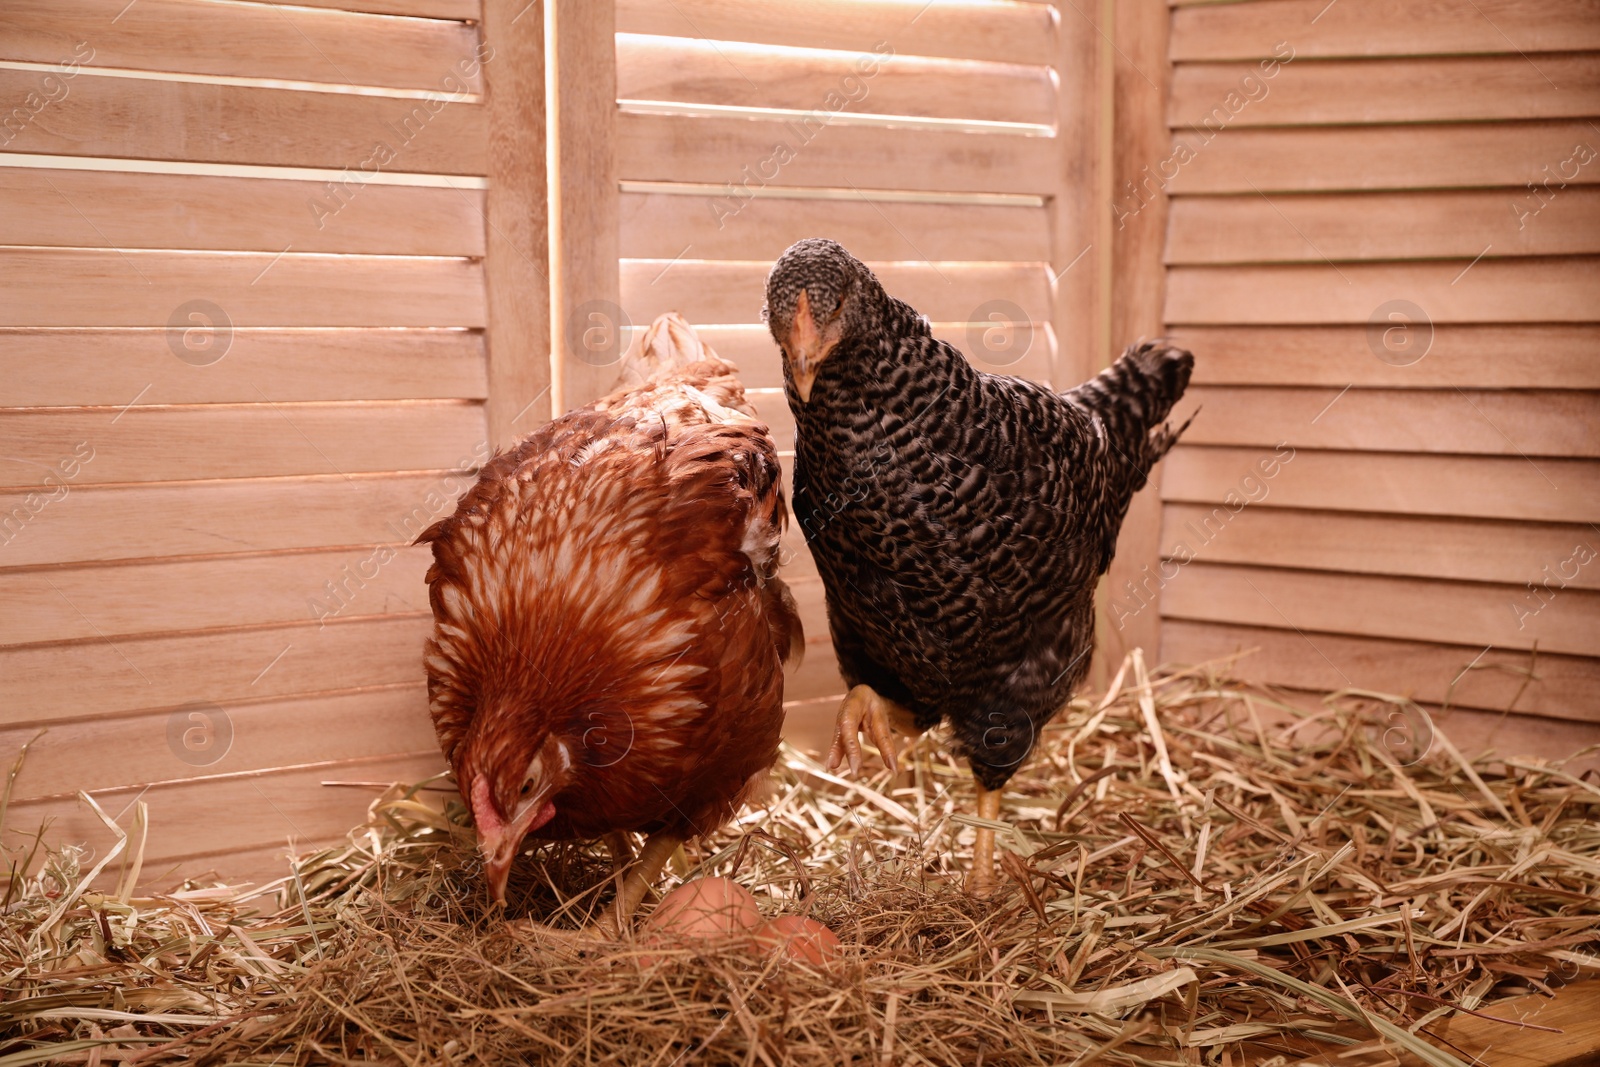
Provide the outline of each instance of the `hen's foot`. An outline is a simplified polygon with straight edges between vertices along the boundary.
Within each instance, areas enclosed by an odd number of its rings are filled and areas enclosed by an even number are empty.
[[[657,833],[648,837],[640,851],[638,858],[622,875],[615,899],[591,928],[619,935],[625,930],[634,912],[647,893],[671,855],[684,842],[682,837],[666,833]]]
[[[863,731],[882,755],[885,765],[891,769],[897,769],[898,747],[896,732],[910,738],[920,733],[909,710],[877,693],[868,685],[856,685],[845,697],[838,714],[835,733],[826,764],[830,771],[846,761],[853,775],[860,775],[862,752],[859,737]]]
[[[975,832],[973,864],[966,887],[968,894],[978,899],[986,899],[992,895],[996,885],[995,864],[995,831],[987,827],[976,827]],[[977,817],[991,821],[999,821],[1001,790],[989,791],[980,783],[975,783],[977,790]]]

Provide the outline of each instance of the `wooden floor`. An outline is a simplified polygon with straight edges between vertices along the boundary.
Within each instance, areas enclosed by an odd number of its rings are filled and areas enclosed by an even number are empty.
[[[1600,1063],[1600,979],[1589,979],[1558,988],[1554,999],[1538,993],[1500,1001],[1480,1007],[1481,1016],[1457,1015],[1426,1028],[1442,1039],[1434,1043],[1471,1067],[1592,1067]],[[1287,1067],[1377,1067],[1381,1065],[1424,1067],[1421,1059],[1375,1046],[1335,1047],[1296,1059],[1284,1059],[1284,1050],[1264,1051],[1249,1067],[1275,1062]]]

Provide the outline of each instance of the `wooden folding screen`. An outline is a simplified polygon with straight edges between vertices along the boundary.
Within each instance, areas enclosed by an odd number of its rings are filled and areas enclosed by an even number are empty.
[[[1140,626],[1159,613],[1162,657],[1191,662],[1254,647],[1245,672],[1296,689],[1372,688],[1460,709],[1448,721],[1471,744],[1563,755],[1600,739],[1600,463],[1600,270],[1600,54],[1600,22],[1593,4],[1262,0],[1221,4],[1133,4],[1119,14],[1119,153],[1113,213],[1127,267],[1129,318],[1145,330],[1165,329],[1199,354],[1193,400],[1202,413],[1163,471],[1160,547],[1122,571],[1108,609]]]
[[[372,790],[321,784],[415,779],[440,765],[427,717],[419,655],[430,620],[415,533],[448,510],[487,450],[549,417],[541,5],[474,0],[353,0],[309,6],[176,0],[16,0],[0,9],[0,600],[0,753],[34,739],[6,814],[6,846],[50,818],[49,840],[106,848],[112,839],[75,793],[85,789],[126,826],[140,798],[151,811],[147,876],[214,866],[232,876],[279,868],[285,839],[315,845],[358,823]]]
[[[1046,380],[1075,381],[1102,363],[1106,328],[1100,280],[1103,217],[1095,198],[1101,39],[1074,3],[934,4],[871,0],[756,5],[718,0],[621,0],[616,15],[616,176],[619,181],[620,307],[635,331],[662,310],[682,311],[720,352],[733,359],[787,456],[794,426],[783,399],[778,353],[761,321],[765,273],[784,247],[805,236],[832,236],[874,267],[891,292],[915,304],[981,367]],[[790,532],[788,577],[800,602],[808,636],[806,664],[789,680],[789,735],[803,744],[824,739],[842,690],[827,634],[821,587],[798,531]]]

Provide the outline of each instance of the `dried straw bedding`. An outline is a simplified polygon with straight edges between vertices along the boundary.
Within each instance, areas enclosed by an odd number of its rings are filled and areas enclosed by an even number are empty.
[[[1396,1058],[1441,1066],[1471,1059],[1450,1045],[1448,1027],[1467,1012],[1494,1017],[1496,1000],[1600,973],[1600,785],[1555,766],[1508,757],[1467,761],[1419,708],[1400,698],[1360,692],[1331,694],[1311,713],[1208,668],[1147,673],[1135,657],[1103,696],[1080,698],[1057,719],[1006,793],[1001,892],[984,904],[965,897],[959,881],[971,851],[971,778],[931,737],[913,747],[910,771],[851,782],[828,775],[810,756],[785,748],[769,804],[677,857],[668,883],[715,873],[751,888],[765,914],[807,914],[831,926],[844,944],[839,959],[819,968],[736,943],[642,943],[638,937],[550,940],[491,911],[462,812],[446,782],[390,788],[345,845],[297,858],[285,878],[264,888],[191,881],[169,894],[135,897],[143,824],[136,814],[121,845],[86,870],[74,848],[6,827],[15,871],[4,893],[0,956],[0,1067],[34,1063],[755,1064],[1121,1064],[1392,1063]],[[573,927],[610,894],[610,863],[600,846],[550,845],[531,852],[513,875],[511,914]]]

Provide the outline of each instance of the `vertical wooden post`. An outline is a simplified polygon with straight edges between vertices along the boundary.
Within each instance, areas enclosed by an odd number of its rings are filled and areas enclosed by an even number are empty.
[[[1107,114],[1102,35],[1098,26],[1099,6],[1061,0],[1056,3],[1058,42],[1055,65],[1060,81],[1057,99],[1057,143],[1060,149],[1060,184],[1049,205],[1052,221],[1053,330],[1057,344],[1051,372],[1054,386],[1060,390],[1075,386],[1105,366],[1105,267],[1111,254],[1102,233],[1109,182],[1109,165],[1101,148]]]
[[[1158,164],[1170,154],[1171,140],[1165,118],[1169,82],[1168,41],[1170,14],[1166,0],[1125,0],[1116,4],[1114,34],[1117,47],[1113,80],[1114,132],[1112,158],[1114,180],[1108,221],[1111,229],[1112,272],[1111,333],[1116,346],[1164,334],[1166,195],[1160,183]],[[1159,486],[1163,466],[1152,472],[1149,486],[1135,497],[1120,536],[1115,559],[1102,589],[1101,657],[1112,667],[1132,648],[1141,646],[1151,664],[1161,662],[1159,588],[1161,504]],[[1130,581],[1139,591],[1140,599],[1128,594]]]
[[[489,148],[485,218],[486,248],[484,264],[488,309],[486,341],[488,364],[487,422],[490,445],[504,448],[551,416],[550,307],[548,257],[544,51],[541,0],[484,0],[482,34],[484,91],[489,114]]]
[[[548,158],[550,181],[551,347],[556,412],[570,410],[608,391],[618,375],[617,362],[628,344],[628,321],[620,306],[619,255],[619,199],[616,158],[615,4],[609,0],[545,0],[546,98],[550,136]]]

